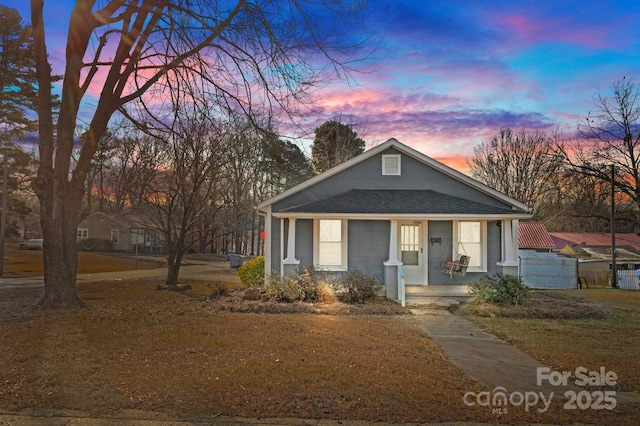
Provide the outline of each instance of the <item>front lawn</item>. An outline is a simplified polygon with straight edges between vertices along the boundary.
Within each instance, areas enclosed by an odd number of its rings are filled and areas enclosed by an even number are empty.
[[[23,412],[48,415],[71,409],[83,414],[116,416],[143,413],[144,417],[202,420],[231,416],[262,418],[297,418],[426,423],[451,421],[519,424],[530,423],[556,423],[635,424],[637,413],[622,409],[615,412],[592,411],[570,412],[554,406],[545,414],[511,407],[508,415],[497,414],[485,407],[464,405],[463,394],[483,387],[450,363],[436,344],[405,319],[400,322],[396,311],[383,315],[369,313],[365,310],[333,309],[322,314],[233,312],[236,305],[218,305],[222,299],[209,300],[205,296],[223,285],[232,291],[229,278],[238,278],[235,270],[220,270],[214,283],[191,282],[192,292],[157,291],[155,280],[122,280],[79,284],[79,294],[90,307],[77,314],[45,314],[33,309],[41,289],[3,289],[0,300],[0,411]],[[547,335],[541,332],[539,340],[547,340]]]
[[[78,253],[78,273],[110,272],[157,268],[162,266],[162,262],[150,261],[136,258],[132,256],[121,256],[82,251]],[[19,250],[19,243],[6,243],[4,259],[5,263],[4,270],[4,277],[8,278],[23,277],[32,277],[43,276],[43,259],[41,250]]]
[[[585,289],[579,290],[537,292],[541,300],[550,300],[548,308],[554,310],[555,314],[550,311],[543,315],[539,315],[525,305],[519,316],[514,309],[508,309],[504,317],[497,311],[480,313],[486,316],[468,315],[466,316],[487,331],[507,341],[558,371],[573,371],[582,365],[590,370],[598,370],[602,367],[609,371],[615,371],[619,378],[618,391],[640,391],[640,291],[609,289]]]

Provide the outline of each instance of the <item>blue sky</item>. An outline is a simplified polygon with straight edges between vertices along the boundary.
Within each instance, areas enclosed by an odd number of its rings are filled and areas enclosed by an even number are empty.
[[[593,108],[593,96],[599,91],[605,95],[613,83],[623,77],[640,80],[640,2],[612,0],[602,1],[545,0],[531,1],[503,0],[410,1],[403,0],[372,0],[365,11],[368,22],[378,28],[383,41],[375,68],[355,75],[357,85],[334,84],[317,93],[317,102],[324,116],[318,117],[317,124],[332,116],[341,116],[354,123],[368,142],[378,144],[392,137],[452,166],[461,166],[477,144],[487,140],[502,127],[553,128],[560,125],[570,130]],[[72,2],[47,0],[45,4],[46,26],[62,40]],[[6,4],[19,10],[29,22],[29,4],[23,0],[5,0]],[[49,51],[55,68],[56,58],[65,50],[63,45],[50,46]]]

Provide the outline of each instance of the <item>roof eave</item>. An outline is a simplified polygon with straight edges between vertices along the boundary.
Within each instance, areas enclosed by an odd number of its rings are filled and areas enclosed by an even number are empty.
[[[492,221],[511,219],[509,220],[529,219],[533,215],[520,213],[508,214],[456,214],[452,213],[442,214],[406,213],[401,214],[393,213],[386,214],[374,213],[345,213],[291,212],[275,212],[271,215],[276,218],[289,218],[304,219],[327,218],[335,218],[357,220],[359,219],[364,220],[463,220],[468,219]]]

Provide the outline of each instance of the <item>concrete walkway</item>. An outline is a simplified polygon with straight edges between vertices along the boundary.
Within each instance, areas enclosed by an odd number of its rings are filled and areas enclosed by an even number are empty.
[[[483,331],[467,320],[444,309],[421,308],[412,310],[413,315],[412,322],[437,343],[451,362],[465,372],[473,379],[490,389],[501,386],[510,391],[557,391],[557,389],[547,389],[541,390],[536,384],[536,377],[537,367],[546,367],[530,356],[492,335]]]
[[[550,383],[563,372],[557,372],[511,345],[480,329],[467,319],[451,313],[445,309],[434,307],[421,307],[412,310],[413,316],[408,320],[437,343],[450,361],[489,391],[501,387],[505,389],[507,394],[514,392],[533,392],[542,393],[546,396],[553,392],[554,397],[566,399],[563,392],[570,390],[578,392],[585,389],[575,385],[576,378],[573,370],[565,385]],[[636,392],[616,392],[617,403],[640,404],[640,395]],[[538,373],[538,368],[547,368],[546,375],[544,370]],[[542,384],[538,385],[538,374]],[[580,367],[577,363],[574,369]]]

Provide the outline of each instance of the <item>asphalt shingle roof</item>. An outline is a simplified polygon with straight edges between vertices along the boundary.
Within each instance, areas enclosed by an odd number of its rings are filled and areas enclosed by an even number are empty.
[[[432,190],[376,190],[352,189],[329,198],[284,209],[280,212],[303,213],[333,213],[356,214],[509,214],[514,212],[511,208],[492,206],[448,195]]]

